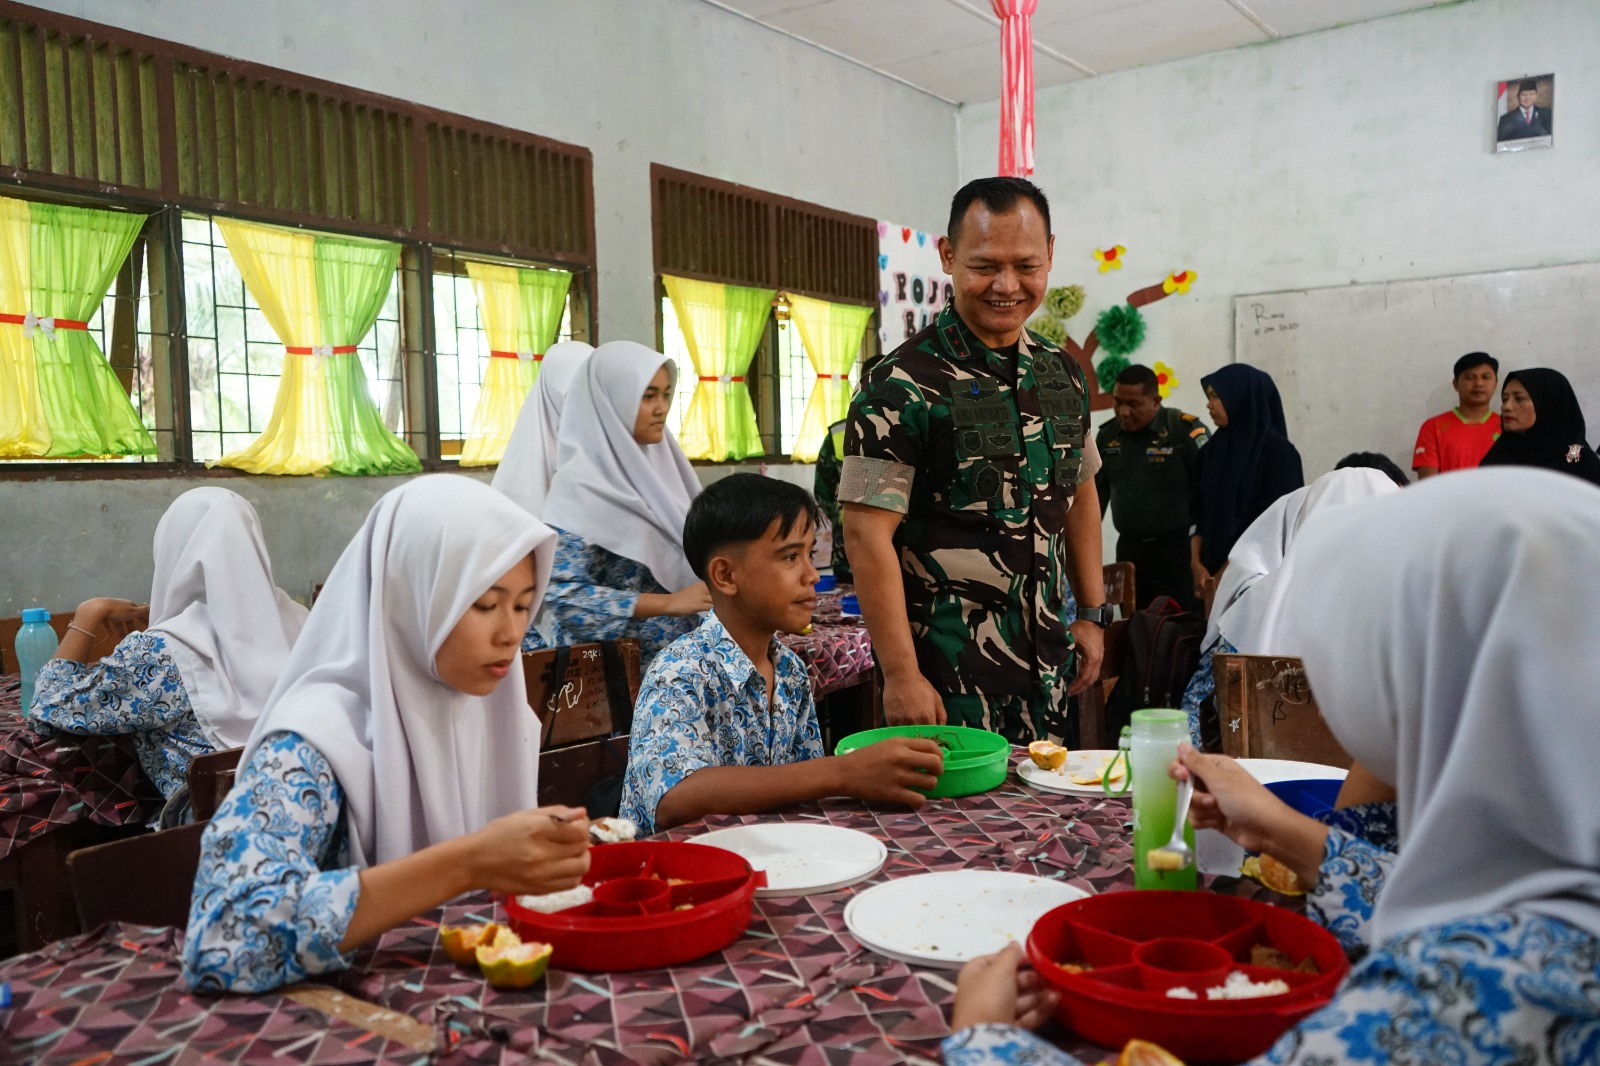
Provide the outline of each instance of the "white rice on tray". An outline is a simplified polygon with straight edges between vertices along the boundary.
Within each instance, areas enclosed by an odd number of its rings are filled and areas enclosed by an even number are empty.
[[[527,909],[543,913],[551,913],[568,909],[591,902],[594,893],[590,886],[581,884],[575,888],[559,892],[540,895],[522,895],[517,897],[517,902]]]
[[[1206,989],[1207,1000],[1235,1000],[1261,998],[1287,994],[1290,990],[1288,983],[1280,979],[1258,982],[1253,981],[1241,970],[1229,973],[1223,985]],[[1176,987],[1168,990],[1165,994],[1170,998],[1197,1000],[1198,996],[1193,990],[1183,987]]]

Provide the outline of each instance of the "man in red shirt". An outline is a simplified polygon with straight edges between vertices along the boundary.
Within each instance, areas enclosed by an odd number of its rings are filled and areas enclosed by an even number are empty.
[[[1453,384],[1459,399],[1458,407],[1425,421],[1419,432],[1413,458],[1413,468],[1420,479],[1451,470],[1475,468],[1500,434],[1500,416],[1489,408],[1498,384],[1498,362],[1486,353],[1474,352],[1463,356],[1455,362]]]

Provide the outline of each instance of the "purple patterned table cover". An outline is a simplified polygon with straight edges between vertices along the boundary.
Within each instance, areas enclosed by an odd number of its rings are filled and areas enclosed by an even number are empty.
[[[854,889],[807,897],[758,899],[747,933],[724,951],[666,970],[596,975],[551,971],[542,984],[528,991],[494,991],[476,971],[452,964],[438,944],[438,924],[503,919],[505,913],[484,894],[430,913],[387,933],[331,981],[347,993],[432,1024],[440,1041],[434,1060],[452,1063],[833,1063],[938,1063],[955,973],[911,967],[863,949],[846,929],[842,912],[857,891],[892,878],[930,871],[986,868],[1060,879],[1094,893],[1131,888],[1127,801],[1036,792],[1012,774],[1000,788],[975,796],[930,801],[920,812],[897,808],[864,809],[855,801],[831,800],[761,817],[825,823],[867,831],[885,842],[890,856],[883,872]],[[219,1058],[256,1045],[278,1050],[322,1030],[312,1023],[289,1024],[297,1006],[276,996],[206,998],[186,995],[173,981],[173,932],[92,935],[0,966],[0,980],[11,980],[18,1007],[0,1013],[0,1062],[10,1053],[54,1063],[77,1061],[58,1051],[49,1027],[21,1020],[46,1004],[70,1005],[73,1031],[93,1032],[96,1043],[75,1043],[81,1057],[110,1050],[117,1061],[198,1062],[202,1055],[173,1050],[171,1058],[149,1058],[164,1048],[200,1049],[196,1041],[222,1031],[237,1044]],[[674,841],[761,818],[719,816],[662,835]],[[344,1044],[329,1037],[273,1059],[296,1061],[338,1052]],[[1251,882],[1228,878],[1210,884],[1215,891],[1282,900]],[[1094,1061],[1104,1052],[1054,1027],[1047,1035]],[[414,1061],[416,1054],[377,1046],[375,1037],[360,1048],[390,1061]],[[129,942],[159,968],[130,971]]]
[[[851,588],[844,585],[837,590],[819,595],[811,631],[806,634],[787,634],[779,638],[805,660],[810,671],[814,697],[819,699],[868,680],[875,665],[870,636],[858,617],[844,617],[840,608],[841,596]]]
[[[86,819],[107,826],[151,822],[161,809],[161,797],[142,769],[128,738],[98,737],[42,737],[29,729],[20,708],[20,677],[0,674],[0,859],[49,830]]]

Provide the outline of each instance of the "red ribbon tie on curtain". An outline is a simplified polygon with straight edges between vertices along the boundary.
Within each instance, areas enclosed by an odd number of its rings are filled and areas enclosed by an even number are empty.
[[[1035,12],[1038,0],[991,0],[992,11],[1001,21],[1002,83],[998,171],[1003,176],[1027,176],[1033,174],[1034,106],[1031,17]]]
[[[743,376],[699,376],[697,380],[703,382],[720,382],[724,383],[745,382],[746,378]]]
[[[25,314],[0,313],[0,324],[14,324],[24,326],[24,336],[31,337],[37,332],[42,332],[47,340],[54,340],[55,331],[59,329],[88,330],[88,322],[47,316],[43,317],[37,316],[30,312]]]
[[[347,354],[356,352],[359,348],[355,345],[343,345],[339,346],[286,346],[286,352],[290,354],[308,356],[313,355],[328,356],[338,354]]]
[[[505,358],[518,359],[524,361],[541,362],[544,357],[544,353],[537,353],[529,351],[511,351],[491,350],[489,354],[494,358]]]

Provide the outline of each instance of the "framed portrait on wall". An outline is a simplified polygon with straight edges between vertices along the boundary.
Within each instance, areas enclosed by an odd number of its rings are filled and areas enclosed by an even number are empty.
[[[1509,79],[1498,82],[1495,141],[1497,153],[1551,147],[1553,142],[1554,74]]]

